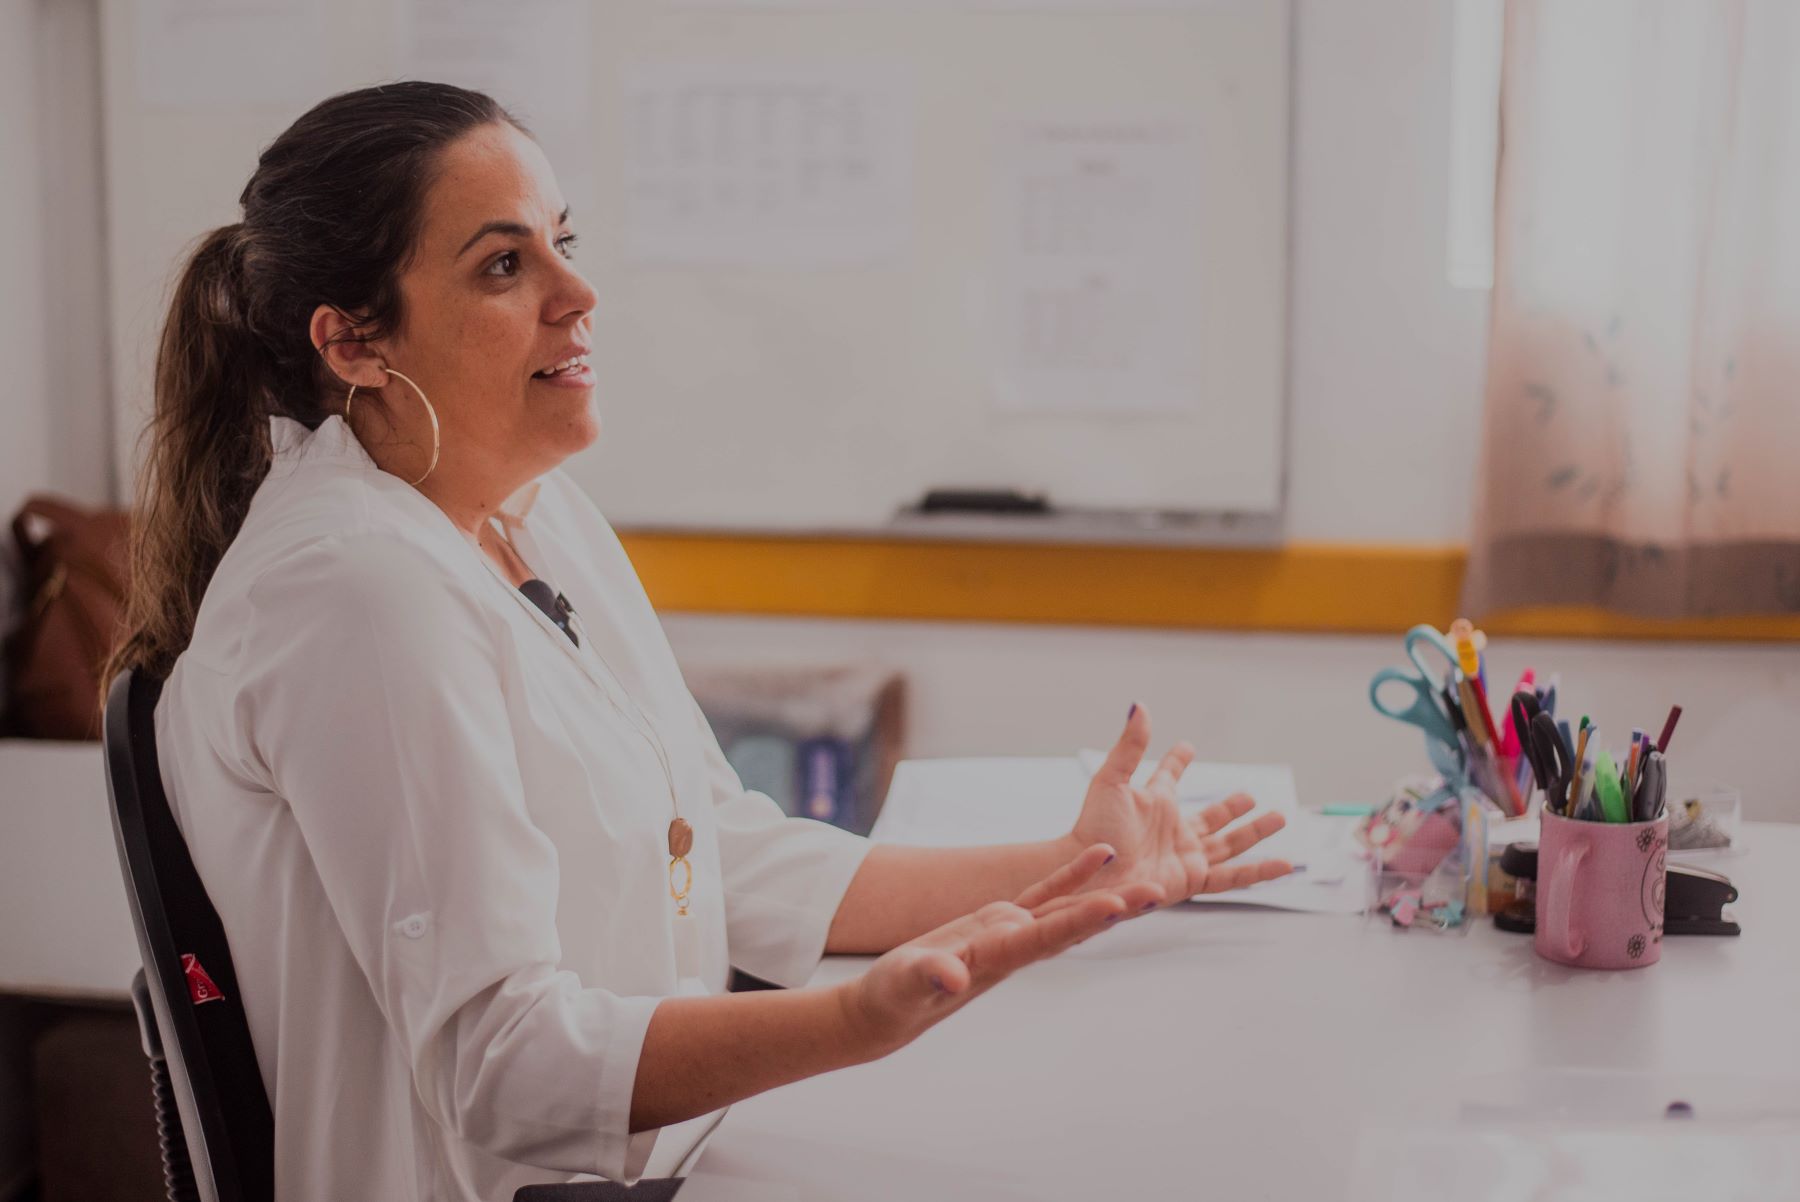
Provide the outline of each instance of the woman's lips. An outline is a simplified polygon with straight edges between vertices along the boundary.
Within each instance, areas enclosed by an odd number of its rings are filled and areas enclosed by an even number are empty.
[[[582,364],[575,370],[563,373],[558,373],[548,376],[531,376],[532,382],[548,386],[568,388],[592,388],[596,381],[591,365]]]

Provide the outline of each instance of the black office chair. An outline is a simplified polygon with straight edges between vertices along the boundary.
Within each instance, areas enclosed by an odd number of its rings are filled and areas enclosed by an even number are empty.
[[[129,670],[113,680],[105,707],[103,738],[116,842],[144,967],[133,978],[132,998],[150,1065],[169,1202],[274,1202],[274,1128],[224,930],[194,867],[163,790],[154,735],[154,712],[163,681]],[[529,1186],[515,1193],[514,1202],[654,1202],[673,1197],[680,1181],[647,1181],[630,1188],[609,1182]]]

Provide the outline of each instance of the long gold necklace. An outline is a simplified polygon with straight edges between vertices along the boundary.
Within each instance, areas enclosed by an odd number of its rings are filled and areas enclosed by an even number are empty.
[[[617,694],[627,704],[614,704],[650,746],[664,774],[674,816],[667,829],[669,895],[675,904],[677,967],[679,976],[697,976],[697,932],[690,928],[689,900],[694,880],[693,868],[687,857],[693,846],[693,828],[680,814],[672,767],[665,747],[648,719],[594,644],[573,606],[559,592],[558,597],[578,635],[613,681]],[[500,523],[495,528],[506,550],[529,577],[538,578],[513,542],[504,519],[496,515]]]

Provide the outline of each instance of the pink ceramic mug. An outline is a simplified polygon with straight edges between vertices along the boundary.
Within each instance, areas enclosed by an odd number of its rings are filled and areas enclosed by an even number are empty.
[[[1660,959],[1663,929],[1668,823],[1667,814],[1654,821],[1622,824],[1574,820],[1546,812],[1542,817],[1537,876],[1535,949],[1544,958],[1572,966],[1603,969],[1635,968],[1652,964]]]

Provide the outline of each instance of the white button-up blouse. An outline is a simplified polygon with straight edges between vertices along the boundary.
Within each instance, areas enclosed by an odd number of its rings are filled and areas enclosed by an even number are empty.
[[[276,1197],[291,1202],[360,1198],[507,1201],[519,1185],[592,1174],[628,1180],[642,1172],[655,1133],[627,1134],[630,1102],[644,1034],[658,999],[695,985],[679,981],[666,838],[676,805],[694,829],[692,908],[700,986],[722,991],[731,965],[780,984],[802,984],[821,956],[828,926],[868,844],[839,829],[784,815],[770,798],[743,789],[693,700],[630,562],[600,512],[562,472],[552,472],[507,502],[503,523],[532,571],[565,594],[579,615],[577,648],[423,494],[379,469],[338,416],[311,430],[288,418],[272,419],[275,462],[205,594],[191,644],[176,662],[155,713],[164,782],[199,872],[224,923],[276,1127]]]

